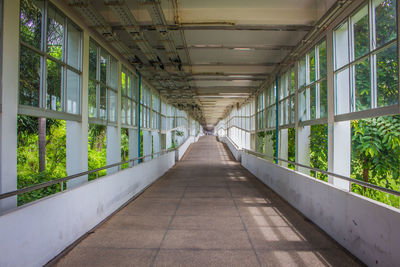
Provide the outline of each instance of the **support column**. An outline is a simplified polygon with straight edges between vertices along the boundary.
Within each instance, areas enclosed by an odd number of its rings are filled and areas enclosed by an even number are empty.
[[[143,156],[150,155],[151,153],[151,132],[146,130],[143,130]],[[147,157],[142,161],[147,161],[151,160],[151,157]]]
[[[17,189],[17,122],[18,94],[19,52],[19,21],[20,1],[10,0],[3,0],[3,10],[2,14],[3,18],[1,39],[2,43],[1,74],[2,83],[1,94],[0,136],[0,193],[5,193]],[[0,200],[0,211],[4,211],[16,207],[17,203],[16,197],[11,197],[6,199]]]
[[[130,128],[128,129],[129,133],[129,159],[132,159],[137,158],[138,152],[138,131],[135,129]],[[137,162],[132,162],[128,165],[130,166],[134,166]]]
[[[297,162],[304,165],[309,166],[310,162],[310,159],[309,144],[310,143],[309,139],[311,127],[309,126],[305,126],[303,127],[299,127],[297,128],[296,139],[296,162]],[[310,175],[310,170],[302,167],[298,167],[298,171],[299,171],[305,174]]]
[[[66,167],[67,175],[71,175],[76,173],[83,172],[88,170],[88,85],[89,63],[88,54],[89,56],[89,34],[84,30],[83,37],[82,82],[81,117],[82,122],[68,121],[66,123]],[[67,188],[72,188],[81,184],[88,180],[88,175],[84,176],[67,181]]]
[[[172,144],[171,139],[171,132],[169,129],[166,133],[166,149],[169,149],[170,148]]]
[[[88,167],[87,140],[87,132],[88,134],[87,126],[88,124],[86,122],[86,127],[83,127],[82,123],[74,121],[66,121],[66,167],[67,175],[71,175],[85,171],[87,171]],[[88,180],[88,176],[87,175],[80,177],[67,181],[67,189],[72,188],[84,183]],[[86,142],[84,142],[84,135],[85,135],[82,128],[86,128]]]
[[[288,129],[283,129],[280,131],[279,146],[279,157],[283,159],[288,159]],[[280,165],[286,167],[287,167],[287,162],[279,161]]]
[[[246,132],[246,147],[247,149],[251,149],[251,136],[250,132]]]
[[[160,135],[158,131],[155,131],[151,132],[153,140],[153,152],[156,153],[160,151],[161,151],[160,142]],[[155,156],[154,154],[154,158],[159,156],[157,153]]]
[[[336,122],[333,127],[333,172],[350,178],[351,168],[351,121]],[[329,177],[329,181],[334,185],[339,188],[348,191],[350,190],[350,184],[348,181],[333,177]]]
[[[121,161],[120,150],[121,144],[120,131],[118,127],[112,126],[107,126],[107,165],[117,163]],[[107,175],[109,175],[118,171],[118,167],[115,167],[107,169]]]

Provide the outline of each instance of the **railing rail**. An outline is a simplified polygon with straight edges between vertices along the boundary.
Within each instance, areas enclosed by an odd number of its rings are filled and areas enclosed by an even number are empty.
[[[234,147],[239,151],[244,150],[240,148],[239,147],[230,137],[226,135],[225,138],[226,138],[230,141],[231,145],[232,143]]]
[[[273,160],[283,161],[284,162],[297,166],[311,170],[319,173],[338,178],[366,187],[377,190],[397,196],[400,196],[400,192],[387,188],[386,188],[372,184],[362,181],[345,176],[316,168],[284,159],[277,157],[267,155],[251,150],[247,149],[243,149],[244,152],[256,156],[261,159],[266,160],[265,158],[269,158]]]
[[[172,149],[164,150],[139,157],[116,163],[105,166],[95,169],[78,173],[61,178],[57,179],[31,186],[1,194],[0,195],[0,200],[25,193],[27,193],[47,187],[57,184],[61,184],[61,189],[63,192],[63,183],[70,180],[87,175],[94,173],[96,173],[96,180],[98,177],[98,172],[104,170],[117,167],[119,172],[121,165],[132,163],[133,164],[127,168],[130,168],[138,165],[134,165],[135,161],[139,163],[144,159],[149,157],[153,157],[155,155],[162,155],[171,152],[175,151],[181,147],[191,136],[190,135],[177,147]]]

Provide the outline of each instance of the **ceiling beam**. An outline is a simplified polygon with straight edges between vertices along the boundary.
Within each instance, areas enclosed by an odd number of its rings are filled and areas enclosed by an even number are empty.
[[[179,25],[166,25],[166,28],[171,31],[178,30],[227,30],[248,31],[302,31],[306,32],[310,31],[313,27],[312,25],[219,25],[197,24],[183,24]],[[157,29],[155,25],[140,25],[140,29],[143,31],[156,31]],[[124,27],[121,25],[115,25],[112,29],[118,30]]]
[[[192,67],[203,66],[210,66],[208,67],[215,66],[222,66],[226,67],[239,66],[248,67],[246,66],[256,67],[261,66],[259,67],[272,66],[274,67],[279,66],[279,63],[268,62],[256,63],[251,63],[237,62],[233,63],[215,62],[210,62],[208,63],[194,63],[191,65]],[[182,65],[185,67],[190,65],[184,64]]]
[[[183,50],[187,49],[196,50],[207,50],[218,49],[235,50],[240,49],[244,47],[249,49],[249,51],[255,50],[270,51],[283,51],[281,50],[291,51],[296,46],[284,45],[215,45],[205,44],[203,45],[194,45],[180,46],[176,46],[176,50]],[[158,45],[153,47],[154,49],[159,50],[165,50],[165,46],[163,46]],[[133,50],[138,50],[138,46],[133,45],[128,46]]]

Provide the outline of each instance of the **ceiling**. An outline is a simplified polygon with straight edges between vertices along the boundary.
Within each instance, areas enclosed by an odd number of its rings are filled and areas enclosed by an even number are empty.
[[[208,0],[162,0],[158,2],[150,0],[69,0],[69,4],[81,14],[88,24],[95,29],[138,69],[148,81],[166,97],[169,103],[186,110],[206,127],[212,127],[234,106],[242,103],[254,93],[273,71],[332,5],[335,0]]]

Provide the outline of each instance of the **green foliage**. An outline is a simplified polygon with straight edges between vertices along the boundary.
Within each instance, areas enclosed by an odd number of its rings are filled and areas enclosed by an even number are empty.
[[[184,132],[182,131],[176,130],[175,132],[176,136],[182,137],[183,135],[184,137]]]
[[[352,178],[395,190],[400,190],[399,178],[400,168],[400,115],[390,116],[364,119],[352,121],[352,174]],[[399,198],[385,193],[353,184],[352,191],[365,196],[399,208]]]
[[[295,160],[296,138],[295,140],[296,133],[295,128],[289,128],[288,131],[288,160],[294,162],[295,162],[296,158]],[[295,170],[295,165],[291,164],[288,164],[288,167],[291,169]]]
[[[66,169],[66,121],[54,120],[47,119],[46,136],[46,170],[39,173],[38,138],[38,132],[37,128],[38,122],[37,118],[22,116],[18,116],[18,136],[17,159],[17,185],[19,189],[42,183],[67,176]],[[18,196],[18,206],[54,193],[61,191],[61,185],[59,184],[53,186],[27,193]]]
[[[171,134],[171,146],[167,149],[174,149],[178,147],[178,142],[175,137],[176,135],[176,131],[172,131]]]
[[[272,149],[273,153],[272,156],[275,157],[276,155],[276,130],[271,130],[273,131],[269,131],[265,132],[266,136],[266,138],[270,138],[268,139],[272,141]],[[275,163],[275,160],[274,161]]]
[[[310,165],[311,167],[327,171],[328,167],[328,128],[326,124],[322,125],[311,125],[311,131],[309,139],[310,139]],[[322,174],[311,170],[310,175],[324,181],[327,181],[327,176],[324,174]]]
[[[93,170],[107,165],[106,157],[107,153],[106,132],[106,127],[102,125],[90,124],[89,123],[88,146],[88,170]],[[107,171],[103,170],[98,172],[98,177],[106,175]],[[96,173],[89,174],[89,180],[96,179]]]
[[[256,136],[257,137],[256,142],[256,151],[262,153],[266,152],[265,151],[265,132],[258,132]]]
[[[129,130],[125,128],[121,128],[121,162],[128,161],[129,157]],[[121,165],[121,169],[124,169],[129,167],[129,163],[127,163]]]

